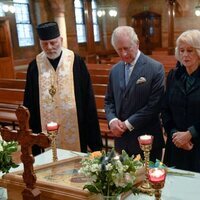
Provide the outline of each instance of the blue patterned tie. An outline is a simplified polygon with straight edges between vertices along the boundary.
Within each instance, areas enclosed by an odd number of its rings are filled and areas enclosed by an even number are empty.
[[[126,86],[127,86],[130,76],[130,72],[131,64],[129,63],[127,63],[125,67],[125,78]]]

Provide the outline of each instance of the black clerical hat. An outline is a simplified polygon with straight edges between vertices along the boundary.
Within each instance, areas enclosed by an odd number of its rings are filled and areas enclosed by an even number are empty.
[[[39,24],[36,29],[37,29],[38,35],[41,40],[50,40],[56,38],[60,36],[60,33],[58,25],[56,22],[44,22],[46,23]]]

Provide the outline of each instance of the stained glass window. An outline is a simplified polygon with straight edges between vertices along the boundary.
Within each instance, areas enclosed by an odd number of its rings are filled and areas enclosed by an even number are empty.
[[[30,46],[34,45],[33,28],[31,22],[29,10],[29,1],[27,0],[13,0],[15,9],[16,26],[17,28],[18,38],[19,46],[22,47],[26,46]]]
[[[74,1],[75,13],[76,27],[77,33],[77,37],[78,43],[81,43],[86,42],[86,30],[84,17],[84,13],[83,2],[80,0],[76,0]]]
[[[93,24],[94,38],[95,42],[99,42],[100,41],[100,37],[99,28],[97,17],[97,7],[96,0],[92,0],[92,12]]]
[[[3,3],[0,2],[0,17],[4,17],[5,15],[4,11],[3,10]]]

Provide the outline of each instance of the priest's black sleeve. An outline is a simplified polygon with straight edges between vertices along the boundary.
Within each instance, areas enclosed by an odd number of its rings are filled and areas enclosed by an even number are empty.
[[[94,95],[91,82],[90,76],[86,66],[83,60],[77,55],[75,55],[74,66],[73,70],[74,76],[75,96],[77,109],[79,128],[80,139],[81,145],[81,151],[83,152],[87,152],[87,146],[93,151],[101,150],[102,148],[102,142],[99,125],[98,120],[97,112]]]

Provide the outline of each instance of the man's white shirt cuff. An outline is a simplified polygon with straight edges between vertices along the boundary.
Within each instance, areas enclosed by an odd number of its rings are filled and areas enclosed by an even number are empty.
[[[119,119],[117,118],[112,118],[114,119],[110,120],[109,125],[110,127],[110,124],[114,121]]]
[[[129,131],[132,131],[134,128],[127,119],[126,121],[125,119],[125,124]]]

